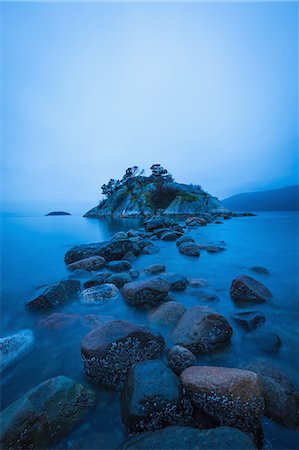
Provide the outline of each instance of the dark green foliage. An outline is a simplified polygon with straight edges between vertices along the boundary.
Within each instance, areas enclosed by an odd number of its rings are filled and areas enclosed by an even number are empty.
[[[162,184],[156,184],[155,190],[151,191],[146,194],[147,204],[147,205],[155,210],[159,209],[163,209],[167,208],[174,199],[175,199],[179,192],[178,189]]]
[[[185,192],[181,192],[179,195],[179,197],[182,201],[189,202],[194,202],[199,200],[199,199],[198,195],[190,193]]]

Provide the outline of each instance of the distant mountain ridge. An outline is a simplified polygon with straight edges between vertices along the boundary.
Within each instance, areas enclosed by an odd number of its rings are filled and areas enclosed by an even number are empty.
[[[286,211],[299,210],[299,184],[278,189],[269,190],[247,193],[243,193],[237,194],[223,200],[222,199],[222,204],[227,208],[234,211],[242,211],[246,210],[255,211]]]

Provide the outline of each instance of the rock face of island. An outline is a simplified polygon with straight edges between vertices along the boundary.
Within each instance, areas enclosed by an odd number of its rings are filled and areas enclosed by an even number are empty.
[[[136,166],[127,169],[125,174],[121,181],[112,179],[107,183],[102,186],[102,194],[106,197],[97,206],[93,208],[84,215],[86,217],[103,217],[107,216],[120,217],[149,217],[155,214],[162,214],[167,216],[178,215],[191,215],[213,211],[227,211],[219,200],[203,190],[201,186],[190,184],[188,185],[175,182],[171,174],[159,164],[154,164],[151,168],[152,174],[149,176],[144,176],[142,171]]]
[[[70,213],[62,211],[52,211],[54,212],[50,212],[45,215],[46,216],[58,216],[67,215],[71,215]]]

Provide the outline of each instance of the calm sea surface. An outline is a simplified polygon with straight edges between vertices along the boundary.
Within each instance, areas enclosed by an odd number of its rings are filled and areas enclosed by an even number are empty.
[[[231,319],[234,313],[240,311],[230,299],[229,290],[232,280],[240,274],[248,274],[263,282],[274,294],[271,304],[256,306],[250,309],[262,311],[267,316],[263,329],[276,332],[282,340],[282,347],[277,355],[264,357],[273,365],[285,373],[296,383],[298,371],[298,345],[299,341],[298,318],[298,212],[259,212],[257,217],[236,218],[225,221],[222,225],[212,224],[190,232],[198,243],[225,241],[226,250],[217,254],[210,254],[203,251],[199,259],[185,257],[179,254],[175,243],[158,241],[161,253],[141,256],[133,264],[134,268],[140,269],[157,262],[165,263],[167,272],[177,272],[189,277],[203,278],[209,282],[202,290],[209,294],[216,294],[219,298],[213,301],[203,300],[196,289],[190,287],[183,293],[173,293],[172,297],[188,306],[206,305],[225,315],[234,329],[232,344],[223,352],[198,358],[198,364],[222,365],[229,367],[237,367],[255,359],[259,356],[245,351],[242,342],[244,331]],[[2,217],[1,314],[1,335],[4,336],[25,328],[31,328],[35,335],[35,345],[32,351],[1,375],[2,409],[34,386],[52,376],[66,375],[88,386],[83,373],[80,352],[80,341],[89,330],[82,326],[57,331],[41,329],[37,324],[43,315],[28,312],[24,306],[25,302],[33,298],[40,287],[69,276],[64,264],[64,253],[74,245],[107,240],[118,231],[142,228],[142,222],[136,219],[115,220],[101,219],[89,219],[76,216],[54,216],[50,217]],[[114,449],[126,439],[120,420],[119,392],[97,389],[98,397],[97,407],[86,420],[55,447],[77,449]],[[130,320],[139,323],[148,323],[147,311],[130,308],[120,301],[97,306],[87,307],[75,302],[69,304],[58,311],[79,314],[102,314],[114,318]],[[296,434],[263,418],[263,426],[265,434],[265,448],[278,449],[297,449],[298,442]],[[254,265],[265,266],[270,272],[270,276],[255,274],[248,269]],[[169,330],[159,329],[169,346]]]

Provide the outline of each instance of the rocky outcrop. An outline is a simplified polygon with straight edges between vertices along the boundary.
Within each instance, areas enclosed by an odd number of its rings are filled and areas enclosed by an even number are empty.
[[[122,217],[151,217],[157,212],[166,216],[179,215],[183,216],[190,215],[196,216],[200,213],[204,213],[217,210],[221,211],[224,209],[222,203],[216,198],[206,192],[199,186],[182,184],[168,179],[140,176],[136,176],[120,182],[108,193],[106,199],[102,200],[99,205],[86,212],[85,217],[103,217],[107,216]]]
[[[84,370],[86,375],[92,382],[108,386],[115,386],[123,382],[129,369],[134,363],[151,359],[158,358],[163,351],[165,346],[163,338],[159,335],[153,333],[147,327],[120,320],[116,320],[110,322],[91,332],[84,338],[81,344],[81,353],[84,365]]]
[[[212,311],[206,309],[199,306],[195,306],[187,310],[178,323],[171,336],[173,343],[187,348],[196,354],[213,352],[221,348],[229,342],[232,335],[232,329],[225,317]]]
[[[75,381],[63,376],[59,376],[54,378],[49,379],[30,390],[15,402],[2,411],[0,421],[0,425],[1,435],[0,440],[2,449],[34,449],[47,448],[53,444],[59,437],[72,429],[86,414],[93,406],[95,402],[95,393]]]
[[[129,433],[133,433],[148,430],[154,430],[172,424],[184,424],[191,419],[192,409],[190,401],[184,401],[182,389],[179,378],[160,360],[154,360],[134,364],[128,373],[121,394],[121,413],[123,422],[128,429]]]
[[[34,344],[34,336],[31,330],[25,329],[14,334],[0,339],[0,348],[1,370],[5,369],[20,359],[31,350]]]
[[[200,430],[196,428],[177,426],[169,426],[157,431],[140,434],[134,437],[122,445],[119,450],[150,450],[154,449],[159,450],[183,450],[199,450],[256,450],[255,446],[248,435],[237,429],[229,427],[221,427],[205,430]]]

